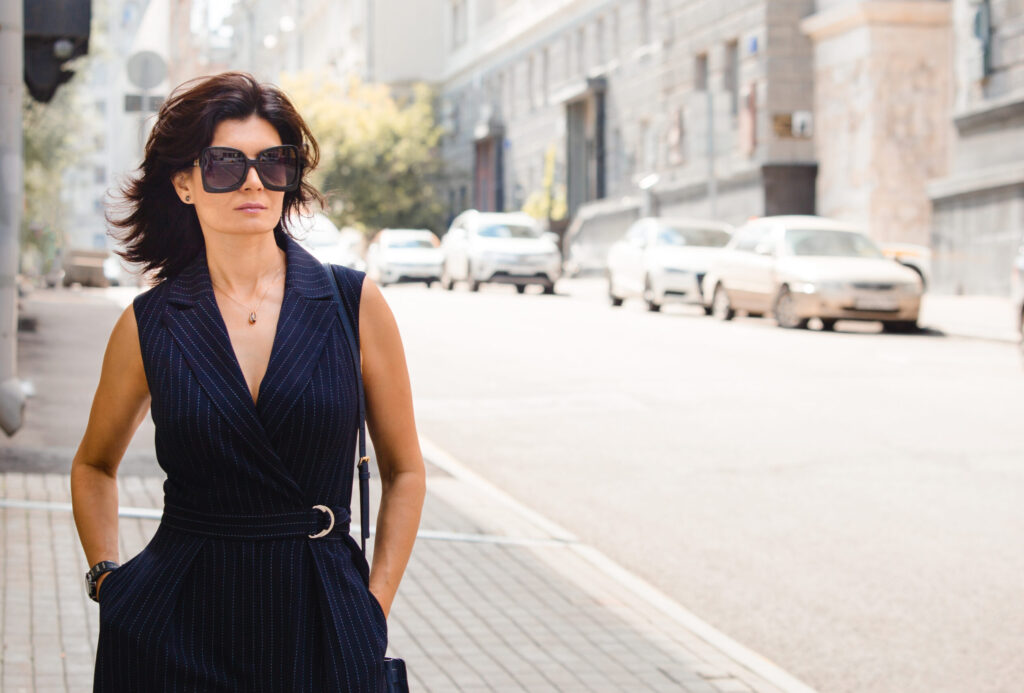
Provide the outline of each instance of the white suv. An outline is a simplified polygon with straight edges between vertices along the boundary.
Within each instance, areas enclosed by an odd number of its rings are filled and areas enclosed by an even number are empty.
[[[467,281],[470,291],[477,291],[482,283],[512,283],[520,294],[530,284],[542,285],[544,293],[554,293],[554,286],[561,273],[561,254],[557,245],[557,234],[545,233],[535,219],[524,213],[487,213],[469,210],[456,217],[441,242],[444,259],[441,276],[441,285],[450,291],[457,281]]]

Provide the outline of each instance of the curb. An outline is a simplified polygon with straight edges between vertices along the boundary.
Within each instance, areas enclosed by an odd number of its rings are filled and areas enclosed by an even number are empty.
[[[598,570],[737,663],[786,693],[818,693],[815,689],[800,681],[766,658],[749,649],[707,623],[650,583],[624,568],[596,548],[583,544],[572,533],[526,506],[467,467],[420,433],[419,438],[424,457],[430,462],[460,481],[506,505],[523,518],[555,539],[564,542],[567,550],[572,550]]]

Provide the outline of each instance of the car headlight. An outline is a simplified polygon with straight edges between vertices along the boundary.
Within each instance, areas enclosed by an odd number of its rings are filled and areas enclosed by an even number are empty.
[[[813,294],[821,294],[838,293],[846,290],[846,283],[835,281],[797,281],[791,283],[789,288],[796,293]]]

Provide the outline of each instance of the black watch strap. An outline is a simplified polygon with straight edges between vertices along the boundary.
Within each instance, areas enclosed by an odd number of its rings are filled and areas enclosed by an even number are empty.
[[[119,564],[113,561],[101,561],[90,568],[86,575],[86,579],[89,598],[98,602],[97,593],[97,580],[103,574],[119,567]]]

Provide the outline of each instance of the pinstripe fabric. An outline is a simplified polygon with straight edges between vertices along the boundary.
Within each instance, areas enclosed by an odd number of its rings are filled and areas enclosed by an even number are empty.
[[[267,370],[254,405],[233,351],[212,288],[204,252],[183,271],[135,298],[134,305],[156,432],[156,457],[167,474],[164,503],[196,512],[243,514],[288,513],[320,504],[350,508],[357,418],[357,394],[353,363],[325,274],[317,260],[286,235],[274,232],[287,257],[284,299]],[[107,577],[100,590],[100,632],[94,679],[94,691],[380,691],[387,634],[383,612],[364,584],[368,568],[355,540],[344,531],[320,539],[292,538],[238,539],[196,534],[162,523],[145,549]],[[363,273],[335,266],[342,299],[356,325]]]

